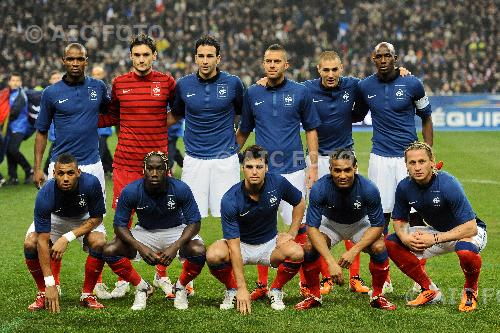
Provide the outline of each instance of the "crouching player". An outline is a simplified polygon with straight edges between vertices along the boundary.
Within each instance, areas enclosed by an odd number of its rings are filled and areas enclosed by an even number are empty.
[[[79,170],[76,159],[70,153],[63,153],[56,158],[53,174],[54,178],[50,179],[39,191],[36,198],[34,213],[34,221],[28,230],[24,245],[24,251],[27,266],[37,285],[38,291],[35,302],[27,308],[32,311],[39,310],[45,307],[51,312],[59,312],[59,275],[53,273],[51,266],[58,265],[69,243],[77,238],[87,248],[89,253],[85,266],[85,277],[80,302],[82,306],[97,309],[105,307],[97,301],[93,291],[104,264],[102,257],[102,249],[106,242],[105,235],[105,229],[102,221],[105,210],[104,198],[100,182],[97,177]]]
[[[459,306],[459,311],[471,311],[477,309],[477,298],[478,282],[482,261],[479,253],[486,245],[487,241],[486,224],[477,217],[468,200],[460,183],[452,176],[446,172],[436,171],[432,149],[428,144],[418,141],[411,144],[405,151],[405,161],[409,176],[398,184],[396,192],[396,200],[393,216],[395,233],[390,235],[385,242],[391,259],[402,271],[422,287],[421,293],[414,300],[407,302],[408,306],[417,306],[437,302],[441,297],[441,292],[431,287],[431,281],[426,273],[419,264],[419,260],[455,251],[459,258],[460,264],[465,276],[465,282],[461,302]],[[412,206],[424,219],[429,226],[408,228],[408,216]]]
[[[175,285],[174,307],[183,310],[188,308],[186,285],[200,274],[205,262],[205,247],[202,240],[198,235],[201,224],[201,217],[196,203],[190,188],[180,180],[168,176],[168,160],[165,154],[158,151],[147,153],[144,159],[144,177],[127,185],[119,197],[114,220],[115,239],[106,245],[103,250],[104,258],[112,270],[123,279],[136,287],[135,299],[131,310],[143,310],[146,306],[146,301],[153,291],[153,287],[143,279],[132,266],[127,258],[135,258],[138,254],[149,265],[161,264],[168,266],[177,255],[185,259],[181,274]],[[134,229],[128,230],[128,224],[134,209],[137,214],[138,222]]]
[[[343,277],[341,268],[349,268],[357,255],[362,251],[368,252],[370,256],[369,270],[372,276],[372,291],[370,303],[371,307],[387,310],[395,310],[395,306],[382,295],[382,289],[389,271],[389,261],[382,234],[384,227],[384,219],[379,191],[373,183],[357,173],[357,161],[352,149],[346,148],[335,151],[330,157],[330,174],[321,178],[311,189],[306,222],[308,226],[308,237],[314,248],[327,261],[334,283],[343,284]],[[319,275],[313,280],[303,269],[312,295],[296,305],[295,309],[302,310],[320,305]],[[355,244],[352,248],[342,254],[337,263],[330,252],[330,248],[343,240],[352,240]]]
[[[244,277],[243,266],[247,264],[260,264],[278,268],[277,275],[271,286],[268,296],[271,302],[271,308],[275,310],[284,310],[282,287],[298,272],[304,256],[301,246],[294,241],[305,211],[305,202],[300,191],[282,176],[268,173],[268,154],[262,147],[255,145],[246,149],[243,154],[242,168],[245,179],[232,187],[226,192],[221,201],[221,220],[224,239],[217,241],[207,249],[207,260],[211,273],[226,286],[225,298],[219,308],[226,310],[234,308],[234,302],[237,301],[237,308],[242,314],[251,313],[250,297]],[[287,233],[277,233],[277,212],[282,199],[293,206],[292,215],[292,223]]]

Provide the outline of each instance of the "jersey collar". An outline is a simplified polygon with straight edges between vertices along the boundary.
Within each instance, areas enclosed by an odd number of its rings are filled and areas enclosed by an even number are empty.
[[[266,89],[271,90],[277,90],[285,86],[288,81],[286,77],[285,77],[283,81],[279,84],[275,86],[272,87],[266,86]]]
[[[214,83],[220,76],[220,72],[219,68],[216,68],[216,75],[208,79],[204,79],[199,75],[199,71],[196,72],[196,75],[199,81],[203,83]]]
[[[84,85],[87,80],[88,77],[86,76],[83,78],[85,79],[79,82],[71,82],[67,81],[67,74],[64,74],[62,78],[62,80],[66,85],[71,86],[75,86]]]
[[[320,88],[324,91],[329,91],[340,90],[342,87],[344,79],[345,78],[341,76],[339,79],[339,82],[337,86],[333,88],[329,88],[324,86],[321,78],[319,78],[319,82]]]

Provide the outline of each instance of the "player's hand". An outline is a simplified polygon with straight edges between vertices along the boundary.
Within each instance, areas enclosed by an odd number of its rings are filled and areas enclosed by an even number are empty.
[[[171,263],[176,257],[179,250],[179,247],[174,244],[170,246],[162,252],[160,258],[159,263],[163,264],[161,265],[169,266]]]
[[[262,77],[264,78],[260,78],[256,83],[256,84],[266,87],[268,82],[268,78],[266,77]]]
[[[404,67],[399,67],[399,72],[400,76],[404,77],[405,76],[411,75],[411,72],[407,69]]]
[[[60,312],[59,299],[59,295],[56,287],[55,285],[50,287],[46,287],[45,294],[45,307],[49,312],[54,313],[58,313]]]
[[[338,263],[340,267],[345,268],[349,268],[358,253],[355,251],[351,250],[346,251],[339,259]]]
[[[310,166],[308,169],[308,175],[307,184],[307,188],[310,189],[317,180],[318,178],[318,167],[316,166]]]
[[[251,302],[250,295],[247,289],[245,288],[238,288],[236,293],[237,309],[243,315],[252,313],[251,312]]]
[[[419,232],[418,231],[408,235],[407,237],[401,238],[402,243],[412,251],[417,252],[421,252],[421,251],[418,246],[418,243],[416,237],[417,237],[417,233],[421,233]]]
[[[415,242],[415,246],[418,251],[422,251],[434,245],[435,243],[435,239],[433,234],[425,232],[425,233],[420,232],[420,233],[414,235]]]
[[[344,279],[342,269],[334,260],[333,262],[329,262],[329,271],[332,278],[333,282],[339,285],[343,285],[344,283]]]
[[[40,189],[44,183],[45,181],[45,176],[43,170],[37,169],[33,171],[35,172],[34,173],[33,178],[34,184],[37,189]]]
[[[277,237],[276,244],[279,245],[283,243],[285,243],[289,241],[293,241],[294,237],[288,233],[282,232],[283,233],[279,233]]]
[[[64,253],[69,243],[67,239],[64,237],[60,237],[53,245],[51,249],[51,258],[57,261],[61,260]]]
[[[157,264],[159,262],[160,258],[155,252],[148,247],[144,246],[142,246],[138,251],[143,260],[148,264],[153,266]]]

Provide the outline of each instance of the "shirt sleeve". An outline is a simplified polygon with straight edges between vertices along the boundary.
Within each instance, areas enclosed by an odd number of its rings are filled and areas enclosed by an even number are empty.
[[[369,188],[365,197],[367,209],[367,213],[370,223],[372,227],[381,227],[385,226],[385,219],[384,217],[379,190],[378,190],[375,185]]]
[[[89,200],[88,206],[89,216],[94,218],[97,217],[102,217],[106,213],[105,204],[105,200],[103,194],[101,185],[99,181],[96,177],[92,177],[92,186],[88,187],[91,189],[88,194]]]
[[[355,94],[354,93],[355,97],[354,99],[355,101],[352,112],[352,118],[354,122],[362,121],[365,117],[369,111],[369,107],[363,97],[361,91],[360,85],[360,81],[358,81],[354,90]]]
[[[49,186],[54,186],[54,182],[47,182],[37,194],[34,211],[34,218],[35,232],[40,233],[47,233],[51,231],[51,214],[53,210],[54,201],[53,192],[49,191]]]
[[[425,92],[424,87],[421,81],[414,77],[414,82],[413,86],[412,99],[415,106],[417,115],[422,118],[426,118],[430,116],[432,112],[432,109],[428,98]]]
[[[403,180],[398,185],[396,189],[395,196],[395,203],[394,208],[392,214],[392,220],[400,220],[408,222],[409,220],[409,216],[411,208],[406,197],[404,189]]]
[[[251,105],[251,100],[249,95],[249,91],[247,90],[244,95],[243,99],[242,114],[239,127],[240,131],[244,133],[249,133],[253,131],[255,127],[255,121],[252,108]]]
[[[174,99],[172,107],[172,114],[176,116],[185,117],[185,104],[183,99],[182,98],[181,86],[178,81],[176,85],[174,92]]]
[[[98,127],[109,127],[114,125],[118,125],[120,120],[120,103],[116,91],[116,79],[114,79],[112,85],[111,97],[109,99],[107,106],[107,113],[99,115]]]
[[[315,228],[319,228],[321,224],[323,207],[322,208],[321,189],[321,183],[317,183],[312,186],[309,197],[309,205],[307,210],[306,219],[306,224]]]
[[[102,98],[100,106],[99,111],[100,114],[104,114],[108,113],[109,109],[109,104],[110,106],[111,99],[108,93],[106,85],[103,81],[99,80],[101,91]]]
[[[135,194],[131,185],[127,185],[123,190],[119,197],[115,213],[114,220],[114,226],[119,227],[127,227],[133,211],[137,206],[137,195]]]
[[[41,132],[47,132],[52,122],[53,117],[55,110],[52,104],[50,94],[50,90],[46,88],[42,93],[40,105],[40,111],[37,119],[35,123],[35,128]]]
[[[167,108],[168,108],[172,109],[175,102],[176,90],[177,84],[174,78],[170,75],[169,76],[169,94],[167,102]]]
[[[221,220],[223,235],[224,239],[234,239],[240,237],[240,231],[239,224],[237,218],[238,218],[238,214],[236,206],[232,200],[224,195],[221,202]]]
[[[312,101],[312,97],[309,90],[304,85],[303,96],[300,108],[301,121],[303,128],[307,131],[312,130],[318,127],[321,123],[317,110]]]
[[[451,178],[452,180],[448,186],[446,193],[446,197],[450,208],[457,224],[462,224],[469,221],[474,219],[476,216],[468,199],[467,198],[462,186],[455,178]]]
[[[184,219],[185,224],[190,224],[197,223],[201,221],[201,216],[196,202],[192,192],[188,185],[184,184],[184,188],[181,191],[182,194],[181,199],[182,200],[181,205],[181,209],[183,213]]]
[[[235,93],[234,106],[235,114],[237,115],[241,115],[242,113],[243,103],[244,91],[244,87],[242,81],[238,78],[236,79],[235,88]]]
[[[281,198],[287,202],[294,207],[300,203],[302,199],[302,192],[294,186],[285,178],[281,176],[281,187],[280,185],[281,192]]]

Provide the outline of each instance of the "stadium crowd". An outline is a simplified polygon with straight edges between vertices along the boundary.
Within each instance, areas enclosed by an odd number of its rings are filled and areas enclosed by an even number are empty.
[[[491,0],[469,1],[422,0],[410,1],[354,2],[342,0],[333,2],[313,0],[303,7],[300,0],[279,0],[271,2],[260,0],[249,0],[244,3],[233,1],[205,1],[195,0],[87,1],[83,3],[47,0],[40,0],[20,3],[13,0],[5,0],[0,3],[0,81],[5,84],[11,71],[22,72],[24,86],[31,87],[47,82],[51,70],[63,70],[59,59],[61,50],[68,41],[83,42],[88,49],[91,63],[104,65],[111,78],[129,71],[130,66],[127,44],[132,34],[138,33],[140,25],[158,39],[158,70],[171,72],[176,79],[193,71],[192,41],[207,32],[221,40],[224,59],[221,69],[239,76],[247,86],[263,75],[260,64],[263,50],[273,42],[282,43],[290,52],[292,69],[289,74],[299,82],[314,77],[316,59],[323,49],[339,50],[346,66],[345,74],[363,78],[372,73],[373,69],[368,56],[374,44],[381,40],[391,40],[399,51],[401,63],[425,82],[427,92],[436,94],[498,92],[497,7],[496,2]],[[29,41],[32,26],[39,26],[44,35],[40,40]]]

